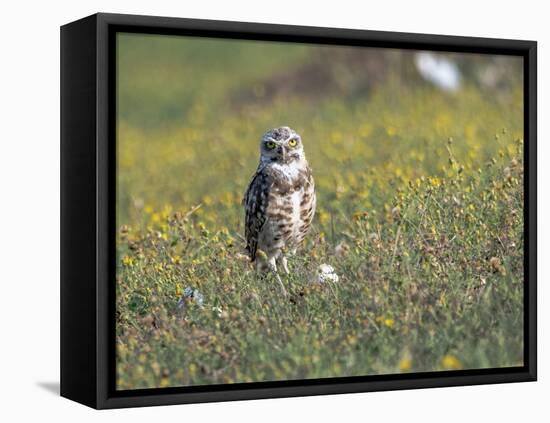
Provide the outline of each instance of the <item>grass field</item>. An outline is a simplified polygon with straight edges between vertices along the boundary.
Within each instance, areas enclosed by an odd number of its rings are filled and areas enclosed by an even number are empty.
[[[499,90],[486,89],[465,76],[461,89],[450,94],[408,75],[407,57],[387,54],[391,70],[399,59],[404,72],[388,72],[368,83],[357,76],[343,49],[287,45],[161,37],[123,36],[119,39],[117,219],[117,389],[158,387],[511,366],[523,365],[523,119],[521,74]],[[318,203],[314,226],[299,254],[290,260],[291,276],[282,278],[291,296],[284,297],[272,279],[259,280],[244,254],[242,196],[257,165],[260,136],[269,128],[288,124],[300,133],[316,180]],[[309,63],[325,63],[328,57],[335,61],[323,75],[323,87],[306,88],[303,75]],[[317,268],[324,263],[333,265],[340,281],[317,283]]]

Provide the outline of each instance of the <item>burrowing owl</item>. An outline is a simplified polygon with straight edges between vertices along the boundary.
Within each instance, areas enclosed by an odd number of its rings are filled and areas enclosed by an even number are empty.
[[[245,233],[248,251],[251,261],[256,261],[258,249],[263,251],[267,257],[256,262],[260,270],[269,269],[277,273],[277,263],[281,264],[285,272],[289,273],[285,254],[294,254],[307,233],[315,213],[316,199],[312,172],[306,160],[301,137],[293,130],[287,127],[279,127],[271,130],[264,134],[260,143],[260,163],[250,183],[243,200],[246,214],[245,221]]]

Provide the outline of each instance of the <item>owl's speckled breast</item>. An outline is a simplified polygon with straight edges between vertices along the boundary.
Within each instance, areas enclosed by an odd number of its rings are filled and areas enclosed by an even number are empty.
[[[298,245],[303,239],[309,228],[314,213],[315,201],[314,183],[311,171],[306,162],[299,166],[281,165],[271,166],[272,182],[266,214],[267,220],[260,237],[259,245],[263,246],[265,251],[271,251],[281,249],[295,250]]]

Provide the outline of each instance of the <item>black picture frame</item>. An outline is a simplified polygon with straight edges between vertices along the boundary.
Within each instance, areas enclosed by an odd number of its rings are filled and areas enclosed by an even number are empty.
[[[526,41],[281,25],[111,14],[98,13],[61,27],[61,395],[96,409],[329,394],[530,381],[537,379],[536,265],[537,229],[536,171],[537,109],[537,43]],[[519,367],[334,378],[132,390],[118,391],[114,389],[115,235],[115,95],[115,35],[118,31],[325,44],[516,55],[524,58],[524,89],[525,225],[524,366]]]

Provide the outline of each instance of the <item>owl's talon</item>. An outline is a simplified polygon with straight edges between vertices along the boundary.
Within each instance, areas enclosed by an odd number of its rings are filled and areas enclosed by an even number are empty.
[[[277,274],[276,273],[276,278],[280,286],[282,295],[285,297],[289,297],[287,296],[289,295],[282,281],[281,277]]]
[[[287,258],[283,256],[282,256],[280,260],[284,271],[286,275],[290,274],[288,266]]]

